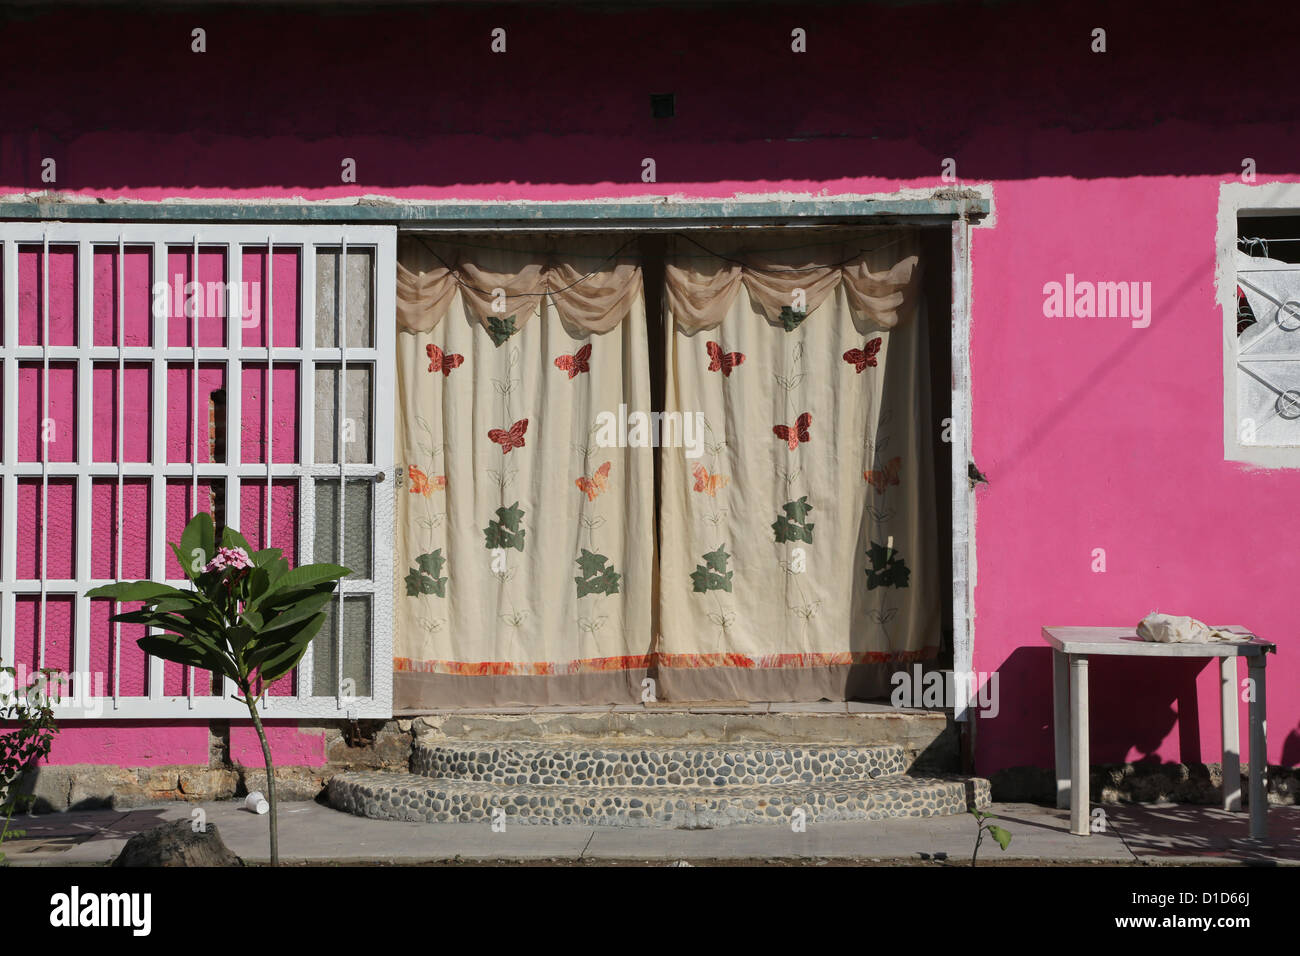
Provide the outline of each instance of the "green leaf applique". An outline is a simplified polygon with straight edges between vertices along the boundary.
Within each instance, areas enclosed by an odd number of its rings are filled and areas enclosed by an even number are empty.
[[[485,546],[489,550],[497,548],[513,548],[522,552],[524,548],[525,530],[520,526],[525,511],[518,508],[518,501],[509,506],[496,509],[497,518],[484,528]]]
[[[415,565],[409,571],[405,579],[407,596],[418,596],[424,594],[431,594],[441,597],[445,597],[446,576],[440,574],[445,561],[439,548],[432,552],[417,556]]]
[[[785,331],[790,332],[795,330],[807,318],[807,311],[796,311],[790,306],[785,306],[781,308],[780,319],[782,325]]]
[[[866,569],[868,590],[884,586],[903,588],[908,587],[910,572],[898,551],[873,541],[867,553],[872,566]]]
[[[800,541],[812,543],[814,523],[806,521],[807,515],[813,508],[807,502],[807,495],[796,500],[788,502],[782,506],[785,514],[779,516],[772,524],[776,542],[783,543]]]
[[[577,594],[579,598],[596,593],[611,595],[619,593],[620,574],[616,572],[605,556],[583,548],[581,555],[575,562],[582,573],[574,578],[577,588]]]
[[[691,575],[694,593],[704,593],[711,590],[723,590],[731,593],[733,572],[727,569],[727,563],[730,556],[725,549],[725,545],[720,545],[718,549],[703,555],[704,564],[698,565]]]
[[[488,316],[488,332],[493,341],[495,346],[499,347],[518,331],[515,324],[515,315],[503,319],[492,316]]]

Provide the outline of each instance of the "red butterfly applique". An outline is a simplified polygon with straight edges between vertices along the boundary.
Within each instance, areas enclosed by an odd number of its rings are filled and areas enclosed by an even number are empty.
[[[885,464],[883,468],[878,470],[867,470],[863,472],[864,477],[876,490],[877,494],[884,494],[888,485],[900,485],[900,476],[901,457],[895,457]]]
[[[796,450],[800,442],[810,442],[809,428],[811,423],[811,414],[806,412],[799,415],[794,426],[788,426],[783,424],[774,426],[773,431],[777,437],[788,442],[790,450]]]
[[[847,351],[843,354],[843,358],[847,363],[855,365],[857,374],[863,372],[866,367],[877,367],[877,356],[883,343],[883,338],[878,337],[865,343],[862,349],[855,348]]]
[[[509,453],[513,448],[525,446],[524,435],[528,426],[528,419],[522,419],[512,424],[508,430],[498,429],[489,429],[488,436],[491,441],[501,445],[503,454]]]
[[[454,354],[444,353],[442,349],[435,345],[430,344],[426,346],[426,352],[431,361],[428,369],[429,373],[441,370],[444,376],[449,376],[452,370],[460,366],[464,360],[464,356],[460,354]]]
[[[743,363],[747,357],[742,353],[738,352],[724,353],[719,343],[712,341],[706,341],[706,348],[710,358],[709,371],[722,371],[724,377],[729,377],[733,369]]]
[[[580,348],[574,355],[565,354],[558,357],[554,360],[555,367],[568,372],[568,377],[570,381],[580,373],[589,372],[589,358],[593,347],[588,343]]]

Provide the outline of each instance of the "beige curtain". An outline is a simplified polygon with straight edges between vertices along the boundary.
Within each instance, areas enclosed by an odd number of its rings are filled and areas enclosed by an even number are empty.
[[[405,240],[398,252],[397,450],[404,467],[398,505],[394,708],[399,710],[454,705],[629,702],[638,699],[651,648],[653,567],[653,448],[603,444],[599,423],[626,408],[650,407],[644,298],[638,262],[619,252],[620,240],[565,237],[560,248],[550,241],[481,242],[457,247],[419,239]]]
[[[797,233],[712,239],[704,245],[676,238],[667,264],[668,410],[702,422],[702,454],[693,459],[686,448],[663,448],[660,587],[661,636],[655,670],[661,698],[683,700],[816,700],[887,694],[892,671],[937,653],[942,616],[935,515],[925,322],[920,294],[916,232],[892,228],[842,236],[815,247]]]

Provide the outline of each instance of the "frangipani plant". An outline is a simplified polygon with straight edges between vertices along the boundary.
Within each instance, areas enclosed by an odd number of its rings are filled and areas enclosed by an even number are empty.
[[[225,528],[218,543],[211,515],[199,512],[189,521],[178,542],[170,545],[193,588],[181,589],[150,581],[121,582],[91,589],[86,596],[144,603],[140,609],[114,615],[111,621],[144,625],[162,632],[139,638],[138,645],[150,655],[184,665],[205,669],[230,679],[239,691],[233,698],[246,705],[260,742],[266,767],[271,865],[278,865],[277,807],[272,754],[257,709],[257,700],[272,683],[297,665],[327,617],[323,609],[334,593],[337,580],[351,573],[348,568],[330,564],[303,565],[291,570],[280,549],[253,551],[237,530]]]

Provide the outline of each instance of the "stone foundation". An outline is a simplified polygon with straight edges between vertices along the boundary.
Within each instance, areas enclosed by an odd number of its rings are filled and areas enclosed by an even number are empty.
[[[1091,768],[1090,789],[1093,801],[1099,803],[1156,803],[1167,802],[1217,806],[1222,800],[1222,770],[1220,764],[1177,764],[1152,762],[1095,765]],[[1019,767],[1001,770],[989,776],[994,800],[1002,802],[1030,802],[1050,804],[1055,803],[1055,779],[1053,769],[1034,767]],[[1286,768],[1270,765],[1265,772],[1269,805],[1288,806],[1300,803],[1300,768]],[[1247,766],[1243,763],[1241,787],[1244,801],[1248,799]]]
[[[34,812],[45,812],[104,808],[129,809],[165,801],[206,801],[232,799],[256,790],[265,790],[266,777],[264,765],[238,766],[230,763],[226,722],[214,722],[210,727],[210,766],[187,765],[132,768],[96,764],[39,765],[24,776],[21,791],[35,796]],[[406,771],[409,765],[415,729],[411,720],[360,721],[350,743],[351,726],[344,722],[299,725],[301,731],[324,730],[327,763],[319,767],[275,766],[277,798],[285,800],[313,800],[322,796],[330,778],[340,772],[368,770],[383,771]]]

